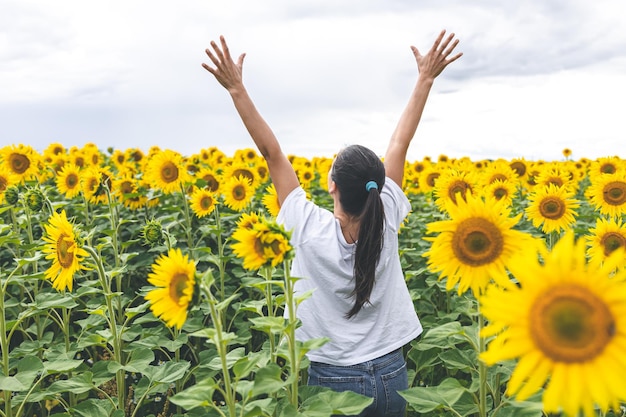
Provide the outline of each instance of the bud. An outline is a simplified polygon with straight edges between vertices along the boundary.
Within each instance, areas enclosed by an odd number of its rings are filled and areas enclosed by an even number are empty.
[[[4,193],[5,200],[9,205],[14,206],[18,203],[20,195],[18,187],[14,186],[11,186],[6,189]]]
[[[144,245],[155,246],[164,243],[165,238],[162,226],[160,222],[156,220],[151,220],[146,223],[142,229],[142,237],[144,241]]]
[[[32,212],[36,213],[42,210],[44,203],[45,198],[42,191],[37,188],[33,188],[26,191],[25,196],[26,205]]]

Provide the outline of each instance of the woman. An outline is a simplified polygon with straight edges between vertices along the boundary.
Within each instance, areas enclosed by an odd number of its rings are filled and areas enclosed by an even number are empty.
[[[375,399],[361,416],[403,416],[406,404],[397,391],[409,388],[402,347],[421,334],[422,329],[405,282],[398,252],[398,228],[412,207],[401,188],[407,151],[419,122],[434,79],[452,62],[456,61],[462,54],[452,54],[459,41],[451,34],[445,37],[445,29],[439,35],[427,55],[421,55],[416,47],[411,47],[417,63],[419,76],[408,103],[389,142],[383,163],[371,150],[359,145],[348,146],[338,153],[329,174],[329,191],[334,201],[333,212],[323,209],[307,199],[293,168],[272,131],[255,107],[243,84],[242,71],[245,54],[241,54],[235,64],[224,38],[220,36],[220,45],[213,41],[206,52],[213,65],[202,64],[229,93],[244,124],[267,164],[281,207],[277,220],[292,232],[291,243],[295,249],[291,275],[304,278],[296,283],[295,292],[302,293],[313,289],[312,296],[300,304],[297,313],[302,325],[297,331],[298,340],[326,337],[331,340],[319,349],[309,352],[309,384],[326,386],[338,391],[351,390]]]

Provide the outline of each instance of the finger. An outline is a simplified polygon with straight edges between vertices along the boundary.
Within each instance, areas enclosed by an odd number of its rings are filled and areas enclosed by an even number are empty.
[[[431,49],[433,51],[437,50],[445,34],[446,30],[442,30],[436,39]]]
[[[411,48],[412,52],[415,57],[416,58],[421,57],[421,55],[417,47],[413,46],[409,47]]]
[[[247,54],[243,53],[239,56],[238,60],[237,65],[239,68],[241,70],[243,66],[244,59],[246,55]]]
[[[441,45],[440,50],[441,52],[445,54],[444,52],[454,37],[455,36],[454,33],[451,33],[445,40]]]
[[[215,69],[211,67],[204,63],[202,63],[202,68],[203,68],[208,71],[212,74],[215,75]]]
[[[215,66],[217,67],[221,64],[220,63],[217,58],[213,55],[209,49],[207,48],[205,51],[208,56]]]
[[[221,35],[220,38],[221,45],[224,56],[228,61],[231,61],[232,60],[228,46],[225,39],[223,35]]]
[[[444,53],[444,57],[445,55],[446,57],[451,54],[458,44],[460,40],[456,39],[449,48],[446,49]]]
[[[219,62],[224,62],[224,56],[222,52],[215,41],[211,41],[211,47],[212,47]]]
[[[447,64],[446,65],[455,61],[460,58],[463,54],[462,52],[455,55],[455,56],[447,60]]]

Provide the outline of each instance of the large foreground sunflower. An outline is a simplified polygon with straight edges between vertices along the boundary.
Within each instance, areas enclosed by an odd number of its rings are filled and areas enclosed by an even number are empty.
[[[512,229],[517,223],[521,215],[510,217],[510,211],[504,200],[489,199],[485,200],[468,193],[464,199],[458,198],[455,204],[448,204],[449,220],[433,222],[427,225],[427,234],[440,233],[435,237],[425,237],[426,240],[432,241],[432,246],[423,256],[428,257],[428,267],[432,272],[440,274],[440,279],[447,278],[446,290],[451,290],[458,283],[458,294],[464,293],[470,287],[475,294],[479,294],[492,279],[504,286],[511,285],[506,269],[506,264],[515,253],[534,243],[531,235]]]
[[[195,273],[196,269],[194,261],[188,259],[188,255],[183,255],[180,249],[170,249],[167,255],[161,255],[152,266],[152,272],[148,276],[148,282],[158,288],[150,291],[144,298],[151,303],[150,308],[154,315],[162,319],[170,327],[182,328],[186,320],[188,307],[193,297],[195,282]]]
[[[47,244],[43,247],[43,252],[47,254],[46,259],[52,260],[52,265],[45,271],[45,277],[51,280],[54,288],[60,291],[66,289],[72,292],[73,286],[73,275],[80,270],[88,269],[82,263],[84,257],[88,256],[87,252],[79,246],[74,227],[68,220],[64,210],[60,213],[54,213],[49,219],[48,224],[44,225],[46,233],[43,239]]]
[[[489,366],[504,360],[519,359],[507,387],[507,393],[522,401],[538,391],[547,383],[543,395],[544,410],[549,413],[556,413],[562,410],[567,416],[576,417],[581,409],[587,417],[594,416],[594,404],[605,412],[612,407],[619,408],[619,402],[626,400],[626,385],[624,381],[626,370],[626,287],[623,273],[613,277],[614,263],[586,264],[584,241],[575,242],[573,232],[568,232],[549,252],[543,250],[540,258],[536,251],[526,250],[510,264],[510,270],[520,283],[518,287],[507,289],[490,286],[479,300],[481,312],[490,324],[481,332],[484,337],[495,336],[481,357]],[[616,253],[618,258],[624,253]]]

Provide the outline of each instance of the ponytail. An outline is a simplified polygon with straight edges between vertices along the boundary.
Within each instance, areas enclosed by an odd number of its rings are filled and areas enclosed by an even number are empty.
[[[350,295],[355,301],[351,309],[344,316],[349,319],[356,315],[361,309],[368,302],[375,283],[375,274],[383,246],[383,236],[385,219],[384,214],[384,207],[379,194],[385,182],[385,168],[380,158],[372,150],[360,145],[352,145],[339,152],[332,168],[331,177],[338,187],[341,206],[345,212],[360,219],[360,225],[356,248],[353,274],[355,286]]]
[[[355,287],[351,294],[355,298],[355,302],[350,311],[346,314],[346,318],[351,318],[358,313],[366,302],[369,302],[369,298],[375,283],[375,277],[376,267],[379,261],[384,241],[383,235],[384,225],[384,207],[377,187],[368,191],[368,195],[362,215],[359,231],[359,236],[356,247],[354,270]]]

